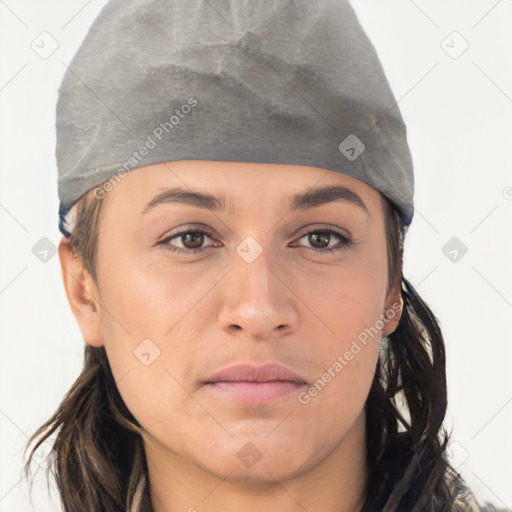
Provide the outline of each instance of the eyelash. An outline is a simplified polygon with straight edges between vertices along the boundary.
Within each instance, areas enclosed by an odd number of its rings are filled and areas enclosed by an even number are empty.
[[[354,242],[352,238],[346,234],[331,228],[321,227],[307,232],[301,235],[297,240],[299,240],[312,233],[322,233],[332,235],[334,235],[340,239],[341,245],[330,248],[319,249],[306,247],[308,250],[319,253],[331,253],[340,250],[347,250]],[[167,250],[184,254],[189,254],[201,252],[207,248],[207,247],[192,249],[181,249],[167,244],[172,240],[189,233],[201,233],[206,235],[210,238],[212,238],[211,230],[200,228],[191,229],[189,228],[173,234],[160,241],[157,245],[165,245]]]

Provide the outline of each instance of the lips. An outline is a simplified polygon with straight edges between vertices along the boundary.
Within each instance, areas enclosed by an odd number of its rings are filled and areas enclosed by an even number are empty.
[[[217,382],[233,382],[237,381],[258,382],[287,381],[304,384],[305,380],[298,375],[287,368],[277,364],[269,363],[259,367],[247,364],[236,365],[223,370],[207,380],[206,383]]]
[[[270,402],[299,391],[303,386],[307,385],[306,381],[300,376],[286,367],[273,363],[269,363],[259,367],[248,364],[243,364],[230,367],[219,372],[207,379],[204,383],[210,390],[231,398],[239,402],[261,404]]]

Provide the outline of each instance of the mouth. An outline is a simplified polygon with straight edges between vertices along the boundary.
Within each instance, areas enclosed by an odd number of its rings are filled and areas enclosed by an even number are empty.
[[[230,397],[239,402],[249,404],[265,404],[299,391],[305,384],[300,384],[295,382],[287,381],[252,382],[246,381],[235,381],[221,382],[206,383],[214,391]]]
[[[301,388],[308,385],[304,379],[287,368],[271,363],[258,367],[247,364],[232,366],[218,373],[203,383],[213,392],[232,399],[239,403],[252,404],[262,404],[269,403],[289,395],[299,392]]]

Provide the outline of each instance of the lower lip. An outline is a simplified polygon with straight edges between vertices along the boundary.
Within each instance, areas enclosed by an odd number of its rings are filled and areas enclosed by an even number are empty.
[[[261,382],[239,381],[221,381],[207,384],[210,388],[225,395],[229,396],[240,402],[245,403],[261,404],[268,403],[283,397],[299,391],[306,384],[302,384],[290,381],[277,381]]]

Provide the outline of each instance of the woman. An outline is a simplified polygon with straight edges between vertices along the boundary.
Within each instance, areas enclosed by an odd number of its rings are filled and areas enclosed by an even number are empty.
[[[293,2],[115,1],[106,4],[70,66],[59,94],[57,121],[62,275],[69,302],[86,343],[84,369],[52,418],[34,434],[35,448],[55,433],[52,457],[65,511],[229,510],[446,511],[479,509],[444,455],[448,438],[441,427],[446,409],[445,351],[442,335],[434,315],[403,275],[403,239],[413,216],[413,175],[405,127],[377,57],[348,2]]]

